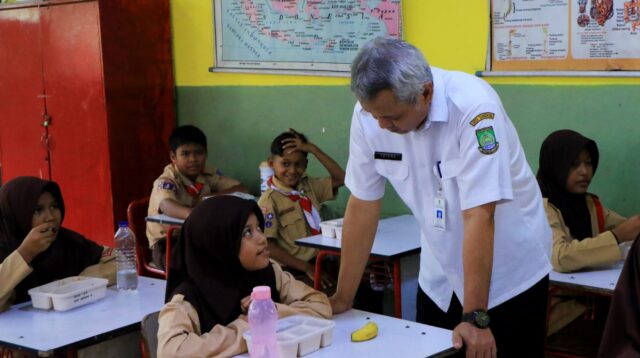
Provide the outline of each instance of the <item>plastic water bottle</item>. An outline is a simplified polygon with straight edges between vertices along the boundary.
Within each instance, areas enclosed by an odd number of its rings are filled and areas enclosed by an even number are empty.
[[[268,189],[267,180],[274,174],[273,170],[269,165],[267,161],[264,161],[259,164],[260,177],[261,179],[261,184],[260,188],[261,192],[262,193]]]
[[[117,256],[117,288],[120,290],[135,290],[137,287],[138,279],[136,265],[136,254],[135,249],[136,241],[135,236],[128,226],[127,221],[122,221],[118,223],[119,227],[115,234],[115,240]]]
[[[253,289],[251,296],[252,300],[249,308],[248,317],[251,333],[251,341],[250,354],[251,358],[275,358],[279,356],[276,341],[276,327],[278,318],[278,314],[274,303],[271,298],[271,291],[269,286],[258,286]]]

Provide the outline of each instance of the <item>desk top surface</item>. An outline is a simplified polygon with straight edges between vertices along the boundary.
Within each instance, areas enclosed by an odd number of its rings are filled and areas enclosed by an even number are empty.
[[[139,324],[145,315],[159,311],[164,303],[166,281],[144,277],[139,277],[138,287],[137,291],[118,291],[115,286],[108,287],[105,297],[98,301],[64,312],[42,310],[33,308],[30,301],[12,306],[8,311],[0,313],[0,345],[6,345],[39,352],[48,352],[73,345],[87,339],[92,339],[129,326]]]
[[[446,350],[452,347],[451,338],[452,332],[448,330],[382,315],[367,312],[354,309],[335,316],[332,319],[336,324],[331,345],[314,352],[305,357],[313,358],[362,357],[374,358],[379,357],[397,357],[408,358],[417,357],[424,358]],[[363,342],[351,342],[350,338],[351,332],[355,331],[368,322],[368,318],[376,323],[379,329],[377,338]],[[247,353],[237,357],[248,357]]]
[[[144,221],[153,222],[154,222],[162,224],[177,225],[182,225],[185,221],[186,220],[173,217],[163,214],[158,214],[160,215],[155,215],[147,216]]]
[[[552,284],[558,284],[581,289],[598,291],[602,291],[606,293],[612,293],[620,276],[624,261],[620,261],[609,268],[567,273],[560,273],[552,270],[549,277]]]
[[[420,228],[418,223],[412,215],[404,215],[395,217],[383,219],[379,222],[371,254],[373,256],[385,258],[395,258],[419,252],[421,247],[420,236]],[[341,247],[341,240],[316,235],[296,240],[296,245],[312,247],[325,250],[334,250],[339,251]]]

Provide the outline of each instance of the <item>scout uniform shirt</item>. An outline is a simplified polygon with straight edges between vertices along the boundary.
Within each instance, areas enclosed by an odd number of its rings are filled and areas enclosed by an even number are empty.
[[[265,215],[265,225],[264,234],[269,238],[275,238],[278,245],[291,255],[303,261],[309,261],[317,255],[317,249],[295,245],[295,240],[313,235],[307,222],[302,208],[299,201],[294,201],[280,191],[269,188],[261,196],[258,203]],[[313,206],[319,211],[320,203],[333,199],[334,195],[331,177],[319,178],[309,178],[304,176],[295,190],[302,192],[311,200]],[[290,192],[292,188],[287,187],[274,176],[271,181],[277,188],[284,192]]]
[[[193,207],[205,197],[206,197],[240,184],[237,180],[219,175],[215,168],[209,170],[205,169],[196,179],[195,183],[183,175],[171,164],[164,167],[164,172],[159,178],[155,180],[150,198],[148,212],[148,216],[160,214],[159,205],[161,201],[168,198],[174,200],[180,204],[189,207]],[[168,226],[159,223],[147,222],[147,229],[146,233],[151,248],[156,242],[165,237]]]
[[[386,181],[390,182],[403,201],[410,209],[421,227],[421,252],[419,278],[420,287],[442,311],[447,312],[454,291],[460,303],[464,303],[463,239],[464,229],[462,211],[496,201],[495,217],[493,264],[490,284],[488,308],[492,308],[522,293],[548,275],[550,270],[551,232],[544,210],[541,193],[536,180],[527,162],[514,127],[506,113],[497,94],[487,83],[473,76],[460,72],[440,70],[432,67],[433,81],[433,96],[427,119],[423,126],[406,134],[397,134],[380,128],[376,120],[357,103],[354,109],[350,134],[350,151],[345,180],[346,185],[356,198],[369,201],[380,200],[384,194]]]
[[[578,241],[572,237],[570,230],[566,225],[560,211],[545,198],[544,200],[547,217],[553,234],[552,264],[556,272],[568,272],[575,271],[589,267],[600,267],[613,264],[623,259],[619,245],[611,230],[626,220],[623,217],[602,205],[602,223],[598,218],[594,195],[586,194],[587,207],[590,215],[592,237]],[[564,291],[559,291],[550,300],[551,309],[548,323],[547,336],[555,333],[578,317],[585,311],[586,307],[582,300],[576,299],[577,295]]]
[[[158,357],[230,357],[247,352],[247,346],[242,334],[249,329],[249,324],[244,314],[225,326],[217,324],[208,332],[201,332],[198,313],[182,294],[176,294],[162,308],[159,315],[158,344]],[[295,280],[291,274],[282,270],[278,264],[272,262],[276,283],[276,288],[281,299],[276,305],[279,318],[300,314],[328,319],[332,316],[330,304],[326,295],[313,289],[300,281]]]

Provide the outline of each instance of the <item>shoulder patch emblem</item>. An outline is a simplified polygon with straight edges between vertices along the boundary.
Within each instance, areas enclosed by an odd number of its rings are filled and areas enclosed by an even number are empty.
[[[485,119],[494,119],[494,113],[490,112],[485,112],[480,114],[475,117],[469,122],[471,126],[475,126],[481,121]]]
[[[268,220],[272,220],[274,216],[273,213],[269,213],[267,214],[266,214],[265,218]]]
[[[175,192],[177,191],[177,187],[175,183],[173,181],[167,180],[163,180],[165,181],[160,182],[158,186],[158,189],[165,190],[170,190]]]
[[[482,154],[493,154],[498,150],[499,144],[496,139],[494,131],[492,127],[484,127],[486,128],[477,129],[475,132],[479,146],[478,149]]]

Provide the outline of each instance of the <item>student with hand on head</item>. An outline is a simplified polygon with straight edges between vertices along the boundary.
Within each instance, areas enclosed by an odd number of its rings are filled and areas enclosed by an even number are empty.
[[[599,152],[595,142],[574,131],[565,129],[551,133],[544,141],[541,147],[537,177],[544,199],[545,209],[553,234],[553,240],[551,262],[557,272],[570,272],[586,268],[610,265],[622,259],[619,244],[633,240],[640,235],[640,216],[637,215],[628,219],[603,206],[597,196],[588,192],[588,188],[599,165]],[[553,299],[548,334],[553,334],[583,313],[586,307],[572,296],[560,295]]]
[[[167,302],[159,313],[158,357],[198,356],[209,357],[228,357],[247,352],[247,347],[242,335],[249,327],[247,316],[251,292],[254,286],[269,286],[280,318],[295,314],[305,314],[319,317],[330,318],[332,314],[328,299],[325,295],[296,280],[276,263],[269,260],[269,247],[263,231],[265,221],[260,209],[255,201],[242,199],[233,195],[220,195],[198,204],[184,223],[180,238],[172,254],[169,277],[166,292]]]
[[[270,249],[274,260],[287,267],[304,273],[312,280],[314,275],[314,266],[311,262],[317,254],[316,249],[296,245],[295,240],[320,233],[320,219],[319,211],[321,203],[334,199],[339,187],[343,186],[345,173],[337,163],[302,134],[290,128],[290,131],[282,133],[275,138],[271,145],[271,155],[268,162],[274,173],[267,183],[268,188],[259,199],[259,204],[265,215],[265,234],[270,240]],[[308,160],[308,153],[312,153],[328,171],[329,176],[322,178],[311,178],[306,175]],[[325,285],[332,285],[331,279],[324,274],[323,281]]]
[[[205,168],[207,157],[207,139],[203,132],[195,126],[189,125],[177,127],[169,137],[171,164],[166,166],[161,176],[153,183],[153,187],[149,202],[148,215],[165,214],[172,217],[184,219],[188,216],[195,205],[210,196],[235,192],[247,192],[247,190],[238,180],[223,176],[214,168]],[[159,223],[147,222],[147,236],[153,255],[153,261],[157,267],[164,269],[166,244],[165,240],[168,226]]]
[[[116,269],[115,258],[115,251],[110,248],[101,246],[62,226],[65,213],[65,206],[59,186],[54,182],[44,180],[34,177],[18,177],[4,184],[0,190],[0,312],[13,304],[29,301],[28,290],[67,277],[81,275],[108,278],[111,285],[115,282]]]

